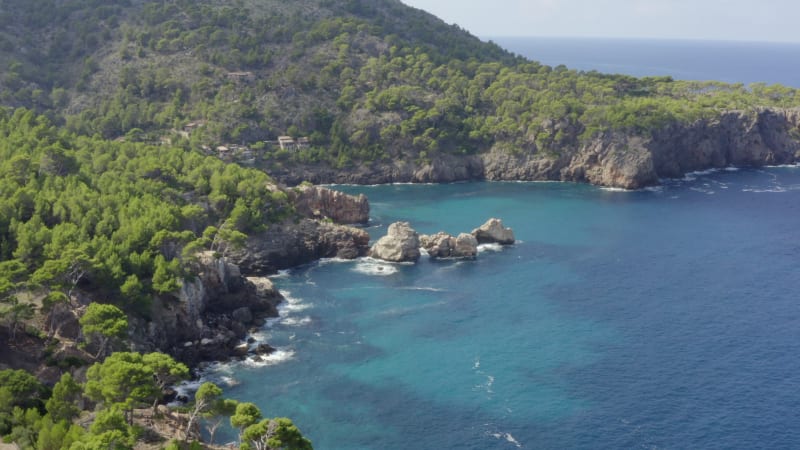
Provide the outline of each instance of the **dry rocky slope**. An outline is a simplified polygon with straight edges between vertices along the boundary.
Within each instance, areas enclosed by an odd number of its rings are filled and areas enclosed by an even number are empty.
[[[672,124],[645,136],[618,132],[601,135],[575,149],[564,149],[559,156],[507,152],[496,148],[482,154],[463,157],[444,155],[423,164],[406,161],[383,162],[343,169],[315,166],[288,169],[272,175],[288,184],[296,184],[305,180],[317,183],[375,184],[401,182],[449,182],[471,180],[514,181],[533,181],[544,180],[585,182],[602,186],[635,189],[658,184],[661,178],[680,177],[687,172],[732,166],[753,167],[794,163],[800,161],[800,109],[763,108],[753,112],[727,111],[712,119],[702,119],[690,124]]]

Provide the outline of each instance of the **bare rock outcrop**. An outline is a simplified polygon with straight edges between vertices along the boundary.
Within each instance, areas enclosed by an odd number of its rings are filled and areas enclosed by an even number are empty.
[[[420,241],[421,245],[428,253],[432,258],[473,258],[477,255],[478,240],[470,234],[462,233],[455,237],[444,232],[440,232],[433,235],[420,235]]]
[[[369,250],[369,234],[364,230],[348,226],[334,224],[308,219],[303,219],[296,223],[285,223],[272,226],[266,231],[250,236],[243,249],[231,252],[229,259],[239,266],[244,273],[260,275],[272,274],[280,270],[305,264],[324,258],[334,258],[352,259],[362,256],[366,256]]]
[[[389,225],[387,235],[379,239],[371,248],[369,255],[374,258],[392,262],[416,262],[420,257],[420,242],[418,233],[412,228],[408,222],[397,222]]]
[[[502,220],[495,218],[491,218],[480,227],[473,230],[472,235],[476,238],[477,242],[482,244],[487,243],[495,243],[503,245],[507,245],[514,244],[515,238],[513,231],[511,228],[504,227]]]
[[[233,350],[246,335],[255,318],[277,317],[277,306],[283,298],[268,279],[250,279],[243,277],[238,267],[234,264],[209,252],[198,255],[196,269],[198,274],[194,279],[185,281],[177,294],[163,296],[162,301],[153,302],[149,315],[152,320],[146,321],[141,318],[133,318],[131,325],[131,337],[135,351],[167,351],[179,359],[192,365],[205,360],[227,360],[234,354]]]
[[[800,160],[800,109],[763,108],[751,111],[727,111],[714,118],[698,120],[689,125],[675,124],[654,132],[647,147],[652,151],[655,170],[662,178],[683,176],[687,172],[731,166],[742,167],[756,167],[766,165],[788,164]]]
[[[294,205],[297,212],[306,217],[318,219],[327,218],[338,224],[362,224],[368,222],[370,209],[367,197],[362,194],[354,196],[322,187],[307,185],[300,185],[294,192]]]

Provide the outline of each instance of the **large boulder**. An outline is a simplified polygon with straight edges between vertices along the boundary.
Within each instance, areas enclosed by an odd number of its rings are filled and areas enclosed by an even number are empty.
[[[416,231],[412,228],[408,222],[397,222],[390,225],[388,229],[387,235],[378,240],[372,247],[370,251],[370,257],[392,262],[414,262],[418,260],[420,256],[420,243],[419,236]]]
[[[354,196],[318,186],[304,185],[297,188],[294,203],[295,208],[298,213],[307,217],[318,219],[331,219],[334,223],[345,224],[362,224],[368,222],[370,209],[367,197],[362,194]]]
[[[420,236],[420,241],[421,245],[428,253],[432,258],[470,258],[476,256],[478,243],[474,236],[462,232],[457,238],[444,232],[440,232],[433,235],[424,235]]]
[[[477,256],[478,248],[478,241],[473,235],[466,233],[460,233],[455,239],[455,246],[452,253],[452,257],[473,257]]]
[[[473,230],[472,234],[480,244],[489,243],[497,243],[503,245],[515,244],[515,237],[512,229],[504,227],[502,220],[495,218],[491,218],[480,227]]]

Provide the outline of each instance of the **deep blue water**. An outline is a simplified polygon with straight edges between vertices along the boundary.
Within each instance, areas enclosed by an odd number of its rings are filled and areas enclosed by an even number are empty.
[[[605,73],[618,73],[636,76],[654,76],[669,75],[682,80],[713,80],[747,84],[758,82],[783,85],[800,88],[800,43],[788,43],[677,40],[582,38],[506,37],[492,39],[499,45],[520,55],[554,66],[562,64],[571,69],[588,71],[595,70]]]
[[[652,190],[616,192],[585,185],[554,183],[483,183],[336,188],[352,193],[365,192],[372,202],[371,236],[381,236],[390,222],[407,219],[420,233],[469,231],[492,216],[501,217],[521,242],[503,249],[485,249],[474,261],[421,261],[415,265],[394,265],[367,260],[322,262],[291,270],[273,280],[290,298],[281,318],[260,336],[281,350],[267,363],[219,367],[210,377],[232,383],[225,394],[259,404],[267,416],[290,416],[319,449],[364,449],[761,448],[800,448],[800,305],[796,288],[800,279],[800,167],[699,174]]]

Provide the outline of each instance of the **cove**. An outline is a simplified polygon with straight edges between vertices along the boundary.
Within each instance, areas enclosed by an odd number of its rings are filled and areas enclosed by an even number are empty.
[[[798,432],[800,317],[795,288],[800,279],[798,231],[800,227],[800,168],[783,167],[695,174],[650,190],[619,192],[583,185],[556,183],[471,183],[440,185],[335,186],[348,193],[366,193],[373,207],[368,231],[376,240],[394,220],[407,220],[421,233],[469,231],[490,217],[501,217],[521,242],[506,248],[485,247],[474,261],[431,261],[424,257],[417,265],[395,265],[369,260],[321,262],[287,271],[273,280],[288,298],[280,319],[264,329],[261,337],[280,350],[267,363],[219,366],[207,373],[210,379],[227,381],[226,396],[257,403],[268,416],[289,416],[319,449],[390,449],[423,448],[463,449],[664,447],[671,448],[788,448],[800,445]]]

